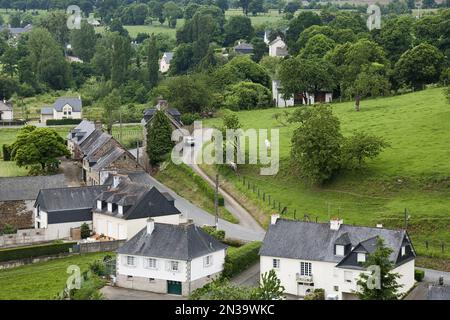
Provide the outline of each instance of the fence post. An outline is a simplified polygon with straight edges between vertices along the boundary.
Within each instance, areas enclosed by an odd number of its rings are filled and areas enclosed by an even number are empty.
[[[296,220],[296,211],[298,210],[294,209],[294,220]]]
[[[265,192],[263,192],[263,201],[265,201]]]
[[[428,250],[429,249],[429,245],[428,241],[429,240],[425,241],[426,249]]]
[[[443,254],[444,251],[444,242],[441,242],[441,248]]]
[[[268,195],[268,201],[270,207],[271,201],[271,195]]]

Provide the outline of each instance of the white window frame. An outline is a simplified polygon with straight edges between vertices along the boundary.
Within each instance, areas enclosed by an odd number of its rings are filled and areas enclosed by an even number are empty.
[[[148,269],[157,270],[158,268],[158,263],[157,259],[153,258],[148,258],[144,259],[145,263],[144,267]]]
[[[213,256],[211,255],[207,255],[209,256],[206,256],[202,259],[204,259],[204,267],[210,267],[213,263]]]
[[[97,208],[98,210],[102,210],[102,208],[103,204],[101,200],[97,200]]]
[[[311,276],[312,274],[312,263],[310,262],[302,262],[304,261],[300,262],[300,275],[303,276]]]
[[[119,214],[123,214],[123,206],[119,205],[118,208],[118,212]]]
[[[335,247],[336,252],[336,256],[344,256],[345,254],[344,255],[345,251],[345,247],[342,245],[336,245],[336,249]]]
[[[272,267],[275,269],[279,269],[280,267],[280,259],[275,258],[273,259],[272,260]]]
[[[362,263],[366,262],[366,254],[364,253],[359,253],[361,252],[357,253],[357,261],[358,263]]]
[[[180,265],[179,261],[169,261],[169,270],[172,272],[180,272]],[[176,266],[176,268],[173,267]]]
[[[125,257],[125,264],[130,267],[136,267],[136,257],[132,256],[128,256],[130,255],[126,256]],[[130,264],[130,259],[132,262],[132,264]]]
[[[406,246],[402,246],[401,249],[401,256],[404,256],[406,253]]]
[[[112,213],[113,204],[108,202],[107,204],[107,208],[108,212]]]

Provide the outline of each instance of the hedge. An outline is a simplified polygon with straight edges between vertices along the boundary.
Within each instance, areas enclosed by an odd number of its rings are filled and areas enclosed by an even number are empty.
[[[210,235],[218,240],[223,242],[225,238],[225,231],[223,230],[216,230],[216,227],[214,226],[203,226],[202,229],[204,231]]]
[[[222,275],[227,278],[230,278],[239,273],[243,271],[253,264],[258,261],[259,257],[259,250],[261,246],[261,242],[255,241],[246,244],[234,250],[228,254],[225,259],[224,269]]]
[[[190,176],[195,183],[206,195],[209,198],[213,201],[215,201],[215,189],[207,182],[193,171],[190,167],[183,163],[177,166],[185,173]],[[224,206],[225,201],[222,195],[218,194],[218,205],[220,206]]]
[[[47,120],[46,121],[46,125],[50,126],[51,125],[74,125],[78,124],[83,120],[81,119],[49,119]]]
[[[307,294],[304,298],[304,300],[325,300],[325,293],[324,289],[322,289],[318,288],[320,289],[316,289],[311,293]]]
[[[425,275],[425,271],[417,269],[415,269],[414,277],[416,281],[421,282],[423,279]]]
[[[10,161],[11,159],[11,147],[9,145],[5,144],[3,145],[2,146],[3,160],[6,161]]]
[[[72,248],[77,242],[71,242],[69,243],[54,243],[42,245],[29,246],[16,248],[6,249],[0,250],[0,262],[23,259],[40,257],[41,256],[46,256],[58,254],[63,253],[68,253],[70,248]]]

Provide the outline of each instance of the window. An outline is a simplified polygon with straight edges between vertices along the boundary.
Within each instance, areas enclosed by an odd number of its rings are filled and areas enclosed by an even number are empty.
[[[334,286],[334,291],[338,292],[339,290],[339,286]]]
[[[129,275],[127,276],[127,280],[133,280],[133,276]]]
[[[273,268],[275,269],[279,269],[280,267],[280,259],[273,259]]]
[[[404,246],[402,246],[401,251],[401,256],[404,256],[406,253],[406,247]]]
[[[118,212],[119,214],[123,214],[123,206],[119,205],[118,208]]]
[[[153,258],[150,258],[146,259],[146,266],[144,267],[151,269],[157,269],[157,260]]]
[[[212,255],[207,255],[209,256],[204,257],[204,267],[208,267],[212,265],[212,257],[213,259]]]
[[[149,282],[151,283],[155,282],[155,278],[149,278]]]
[[[101,200],[97,200],[97,208],[98,210],[102,210],[102,207],[103,205]]]
[[[135,266],[135,257],[131,256],[127,256],[126,259],[126,264],[129,266]]]
[[[357,253],[357,262],[362,263],[366,261],[366,254],[364,253]]]
[[[352,272],[348,271],[344,271],[344,281],[350,283],[352,282],[353,278]]]
[[[177,261],[171,261],[170,264],[170,271],[174,271],[175,272],[179,271],[179,262]]]
[[[300,262],[300,275],[305,276],[311,276],[312,274],[312,268],[311,263],[307,262]]]
[[[338,256],[344,256],[344,246],[342,245],[336,245],[336,251],[335,255]]]
[[[112,203],[109,203],[107,204],[108,212],[112,213],[113,209],[113,207]]]

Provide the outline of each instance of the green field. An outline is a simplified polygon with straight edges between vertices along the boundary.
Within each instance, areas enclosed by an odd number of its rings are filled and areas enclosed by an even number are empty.
[[[411,217],[408,223],[408,229],[415,241],[415,246],[421,253],[432,252],[440,255],[440,245],[442,240],[446,245],[445,256],[450,257],[450,161],[450,149],[448,144],[450,139],[450,105],[445,101],[442,88],[432,88],[424,91],[381,99],[363,101],[361,111],[355,113],[352,102],[333,104],[333,110],[340,120],[344,135],[350,134],[353,130],[358,129],[383,137],[392,145],[377,158],[369,162],[363,170],[355,172],[345,172],[324,187],[314,188],[306,185],[299,179],[290,174],[288,168],[291,135],[295,125],[283,126],[273,118],[273,114],[284,112],[279,109],[272,109],[238,112],[240,120],[244,128],[280,128],[280,172],[275,176],[260,176],[255,166],[241,166],[239,174],[247,178],[261,190],[277,201],[275,209],[260,200],[253,192],[243,185],[241,180],[229,171],[222,172],[235,190],[245,194],[268,213],[278,210],[278,202],[288,207],[287,217],[292,218],[296,210],[296,218],[302,218],[306,213],[313,219],[324,221],[339,214],[345,222],[373,226],[378,222],[390,227],[402,227],[405,207]],[[221,126],[221,119],[206,120],[205,126]],[[425,241],[429,241],[429,249],[425,250]],[[267,215],[264,220],[262,224],[267,224]],[[211,173],[212,169],[205,167]]]
[[[72,265],[80,266],[81,273],[87,270],[90,263],[96,260],[101,260],[108,253],[90,253],[63,258],[32,264],[10,269],[0,270],[0,300],[46,300],[54,298],[64,287],[69,275],[67,272],[67,268]]]

